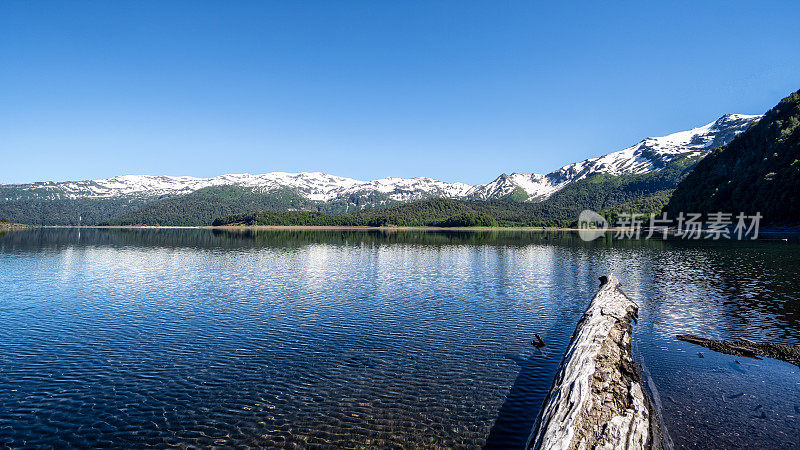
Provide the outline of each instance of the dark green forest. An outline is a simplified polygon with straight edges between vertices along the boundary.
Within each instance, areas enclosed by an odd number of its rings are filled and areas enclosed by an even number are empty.
[[[249,188],[233,186],[214,186],[201,189],[186,195],[172,197],[151,203],[103,223],[107,225],[140,225],[199,226],[211,224],[216,217],[266,209],[282,210],[293,209],[307,209],[315,207],[315,203],[288,189],[276,190],[262,193]]]
[[[12,222],[22,223],[34,225],[65,225],[69,226],[82,225],[95,225],[137,209],[157,199],[134,197],[117,197],[113,198],[97,198],[71,199],[67,198],[49,199],[14,200],[0,201],[0,216]]]
[[[470,202],[448,199],[438,198],[402,204],[386,208],[365,210],[346,214],[327,214],[319,212],[299,211],[279,211],[271,210],[221,217],[213,222],[214,226],[229,225],[267,225],[290,226],[439,226],[458,227],[481,226],[498,226],[498,221],[495,217],[502,216],[504,225],[517,225],[524,219],[523,204],[500,202]],[[509,214],[513,208],[517,214]]]
[[[679,156],[666,164],[662,170],[640,174],[614,175],[600,174],[570,184],[539,204],[536,213],[540,216],[562,224],[573,224],[581,210],[588,209],[600,212],[612,217],[621,212],[638,213],[643,214],[658,213],[667,201],[671,193],[682,179],[693,169],[701,157]]]
[[[665,209],[673,217],[680,212],[705,214],[718,211],[736,214],[743,212],[750,215],[760,212],[763,216],[762,223],[790,223],[795,224],[800,222],[800,90],[785,98],[759,121],[726,145],[715,150],[698,164],[694,170],[681,182]]]

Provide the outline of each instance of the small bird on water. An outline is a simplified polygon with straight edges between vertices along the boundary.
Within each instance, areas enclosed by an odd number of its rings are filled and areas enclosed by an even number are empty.
[[[545,343],[542,338],[538,333],[534,333],[534,338],[531,342],[531,344],[538,348],[540,348],[545,347]]]

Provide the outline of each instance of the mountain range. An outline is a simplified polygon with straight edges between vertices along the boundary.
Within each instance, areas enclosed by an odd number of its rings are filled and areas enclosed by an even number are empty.
[[[13,185],[0,185],[4,200],[75,198],[104,198],[120,196],[137,196],[154,197],[187,194],[206,187],[226,185],[257,188],[263,191],[287,188],[310,200],[325,202],[340,198],[372,192],[376,192],[387,195],[389,199],[401,202],[430,197],[489,200],[502,199],[520,188],[527,197],[523,200],[543,200],[572,182],[600,173],[614,175],[643,173],[658,170],[678,155],[702,155],[726,143],[762,116],[756,115],[727,114],[715,121],[703,126],[661,137],[647,138],[633,146],[602,156],[567,165],[546,175],[517,173],[503,174],[490,183],[472,186],[464,183],[448,183],[425,177],[409,178],[387,178],[369,181],[363,181],[316,172],[293,173],[273,172],[259,175],[241,174],[228,174],[210,178],[179,176],[124,175],[108,179],[58,182],[43,182]]]
[[[425,177],[409,178],[391,178],[363,181],[316,172],[295,173],[273,172],[259,175],[232,174],[209,178],[137,175],[125,175],[107,179],[94,180],[0,185],[0,216],[18,222],[52,225],[97,224],[123,218],[119,223],[208,224],[218,215],[245,213],[253,209],[300,210],[342,213],[432,198],[441,198],[468,201],[546,202],[567,187],[586,180],[634,177],[659,172],[681,161],[695,162],[716,148],[725,145],[760,119],[760,115],[726,114],[715,121],[699,127],[661,137],[647,138],[630,147],[598,157],[567,165],[548,174],[522,173],[502,174],[490,183],[478,185],[444,182]],[[645,191],[640,196],[675,187],[680,179],[671,179]],[[189,221],[180,219],[183,210],[206,210]]]

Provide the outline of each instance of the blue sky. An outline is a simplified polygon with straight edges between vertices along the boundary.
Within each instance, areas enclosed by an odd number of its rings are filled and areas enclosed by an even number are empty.
[[[224,173],[283,171],[319,171],[362,179],[427,176],[444,180],[484,184],[503,172],[548,172],[565,164],[614,151],[648,136],[661,135],[705,124],[726,113],[760,114],[800,86],[800,2],[707,1],[701,2],[607,2],[305,1],[291,2],[247,1],[3,1],[0,11],[0,183],[101,178],[122,174],[215,176]]]

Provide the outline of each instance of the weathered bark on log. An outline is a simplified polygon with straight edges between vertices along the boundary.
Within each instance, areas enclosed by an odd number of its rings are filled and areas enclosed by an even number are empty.
[[[616,278],[612,274],[605,280],[578,324],[549,394],[542,409],[529,445],[536,449],[583,449],[604,448],[645,449],[662,448],[662,438],[657,414],[643,386],[638,365],[633,360],[631,349],[631,322],[637,318],[638,306],[624,295]]]

